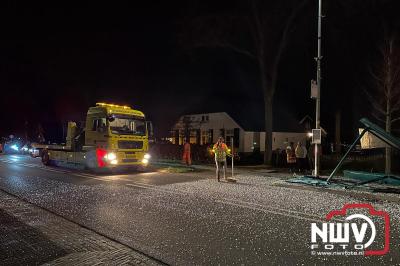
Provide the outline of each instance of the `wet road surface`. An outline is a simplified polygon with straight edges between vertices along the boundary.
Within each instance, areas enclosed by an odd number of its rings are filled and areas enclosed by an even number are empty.
[[[18,155],[2,155],[0,159],[0,189],[1,189],[85,226],[152,256],[168,264],[177,265],[199,264],[204,265],[228,265],[285,264],[289,265],[322,263],[326,264],[337,263],[349,264],[358,263],[375,265],[400,263],[399,234],[399,220],[400,209],[398,203],[381,201],[373,202],[374,208],[386,210],[391,216],[391,244],[390,253],[381,257],[345,256],[310,256],[310,223],[324,221],[325,214],[334,209],[341,209],[345,203],[360,203],[360,199],[356,199],[349,195],[337,194],[324,190],[307,190],[296,187],[283,187],[274,185],[281,182],[278,178],[242,174],[238,176],[238,184],[218,183],[212,178],[213,172],[192,173],[188,174],[163,173],[155,171],[143,173],[127,173],[108,175],[98,175],[88,172],[41,166],[40,160]]]

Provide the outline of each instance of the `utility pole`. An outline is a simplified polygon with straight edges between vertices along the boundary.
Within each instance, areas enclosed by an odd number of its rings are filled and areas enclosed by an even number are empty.
[[[231,160],[232,176],[232,180],[234,176],[234,137],[232,137],[231,140],[231,156],[232,154]]]
[[[316,108],[316,120],[315,118],[316,123],[315,127],[316,129],[320,129],[320,102],[321,80],[321,62],[322,58],[321,51],[321,42],[322,34],[321,30],[322,26],[322,0],[317,0],[319,1],[318,12],[318,53],[317,58],[315,58],[317,62],[317,87]],[[317,177],[319,176],[320,166],[320,158],[319,154],[320,154],[319,150],[321,149],[320,144],[314,144],[315,146],[314,152],[315,154],[314,176]],[[322,138],[322,133],[321,136]]]

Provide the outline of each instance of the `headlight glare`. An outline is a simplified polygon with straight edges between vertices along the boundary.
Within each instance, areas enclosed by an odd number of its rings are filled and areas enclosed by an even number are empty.
[[[117,158],[115,153],[111,152],[109,153],[107,153],[105,157],[107,160],[112,161],[116,160],[116,158]]]

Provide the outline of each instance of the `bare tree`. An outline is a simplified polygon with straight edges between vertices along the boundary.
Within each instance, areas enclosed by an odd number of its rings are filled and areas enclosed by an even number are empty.
[[[393,125],[400,120],[400,44],[396,35],[390,33],[385,39],[380,51],[380,62],[374,70],[371,70],[371,75],[374,81],[374,86],[368,91],[366,91],[367,96],[373,108],[372,115],[379,121],[385,124],[386,132],[391,133]],[[385,152],[385,173],[390,175],[391,169],[391,161],[392,156],[391,147],[386,147]]]
[[[37,126],[36,132],[37,134],[37,141],[40,143],[45,143],[45,140],[44,135],[45,131],[42,126],[40,122]]]
[[[265,124],[265,130],[266,134],[265,145],[264,164],[271,164],[272,151],[273,109],[273,100],[277,85],[279,66],[291,35],[295,31],[296,20],[299,14],[310,0],[291,0],[277,1],[250,0],[241,2],[243,9],[232,11],[228,14],[222,14],[201,16],[193,20],[190,26],[191,44],[192,47],[218,47],[230,50],[254,60],[258,67],[260,80],[264,98]]]
[[[190,142],[191,131],[193,130],[193,122],[190,116],[185,116],[182,118],[182,122],[184,131],[184,142]]]
[[[183,115],[178,121],[174,128],[174,130],[178,130],[180,132],[181,128],[183,131],[184,142],[186,141],[190,142],[190,139],[192,131],[196,131],[198,135],[202,133],[198,132],[201,130],[201,126],[206,122],[202,120],[193,120],[191,116]]]

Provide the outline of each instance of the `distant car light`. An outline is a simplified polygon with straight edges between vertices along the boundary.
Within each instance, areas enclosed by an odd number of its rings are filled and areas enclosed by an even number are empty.
[[[17,145],[15,144],[14,143],[11,147],[11,149],[14,149],[12,150],[18,151],[19,149]]]
[[[145,159],[149,160],[151,157],[151,155],[147,153],[147,154],[144,155],[144,159]]]
[[[143,165],[144,164],[148,164],[149,160],[145,158],[142,160]]]

